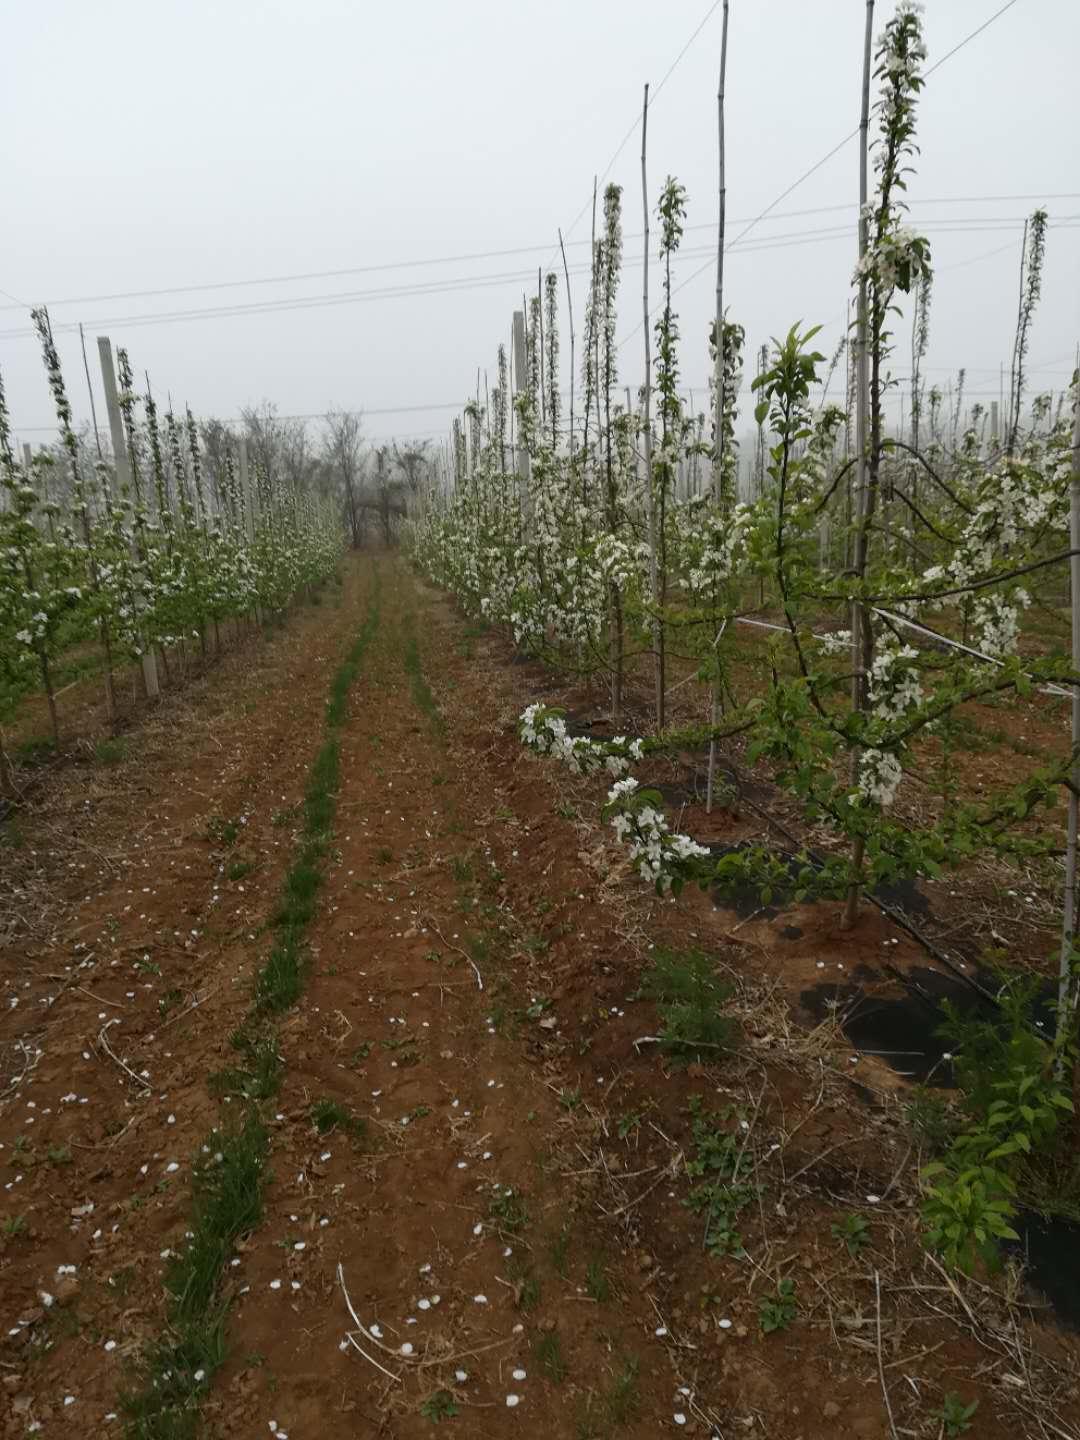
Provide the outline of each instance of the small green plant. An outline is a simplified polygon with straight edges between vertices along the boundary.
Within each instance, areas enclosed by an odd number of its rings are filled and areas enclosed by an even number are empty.
[[[625,1139],[638,1130],[642,1122],[644,1111],[630,1111],[619,1117],[616,1128],[619,1139]]]
[[[14,1215],[5,1218],[0,1227],[0,1234],[5,1239],[13,1239],[26,1233],[27,1227],[25,1215]]]
[[[561,1341],[558,1331],[553,1329],[542,1334],[536,1343],[535,1352],[537,1362],[542,1372],[555,1384],[560,1384],[567,1378],[568,1368],[562,1352]]]
[[[586,1268],[585,1285],[586,1294],[597,1303],[606,1303],[611,1297],[611,1285],[603,1258],[595,1256],[589,1260]]]
[[[176,987],[168,989],[158,1002],[159,1015],[164,1018],[184,1000],[184,992]]]
[[[126,756],[128,752],[128,746],[125,740],[118,738],[106,738],[98,741],[95,746],[95,757],[98,763],[104,765],[114,765],[120,763]]]
[[[941,1158],[923,1169],[926,1243],[952,1265],[969,1274],[978,1260],[995,1269],[1000,1263],[1000,1242],[1019,1238],[1010,1222],[1016,1213],[1017,1175],[1041,1152],[1049,1151],[1062,1114],[1074,1108],[1064,1083],[1055,1077],[1053,1050],[1039,1036],[1032,1022],[1033,986],[1027,982],[1007,982],[1000,992],[1000,1016],[961,1015],[947,1007],[942,1033],[962,1050],[955,1066],[964,1094],[965,1122]]]
[[[394,860],[393,851],[391,847],[383,845],[377,848],[375,854],[375,862],[382,866],[389,865]]]
[[[61,1166],[70,1164],[72,1161],[72,1154],[69,1145],[58,1145],[50,1146],[47,1152],[47,1156],[50,1163],[54,1166]]]
[[[314,1126],[318,1133],[324,1136],[338,1130],[357,1139],[362,1138],[366,1129],[362,1119],[354,1116],[337,1102],[327,1098],[314,1101],[310,1108],[309,1115]]]
[[[235,882],[242,880],[252,873],[255,865],[251,862],[238,860],[231,863],[227,869],[226,873],[229,880]]]
[[[226,848],[231,848],[235,843],[239,834],[240,826],[237,820],[215,815],[209,821],[206,828],[206,835],[209,840]]]
[[[565,1278],[567,1274],[571,1236],[569,1229],[565,1227],[550,1240],[549,1251],[552,1266],[560,1277]]]
[[[858,1256],[869,1242],[870,1236],[870,1227],[865,1217],[853,1213],[848,1215],[841,1221],[832,1222],[831,1229],[832,1236],[846,1246],[850,1255],[854,1258]]]
[[[162,972],[159,965],[145,957],[139,957],[133,963],[133,967],[138,973],[160,976]]]
[[[971,1429],[972,1421],[979,1404],[978,1399],[966,1404],[956,1392],[948,1392],[940,1409],[934,1413],[934,1418],[941,1422],[945,1434],[950,1440],[963,1435]]]
[[[661,1051],[672,1061],[681,1065],[704,1061],[715,1063],[734,1048],[736,1038],[735,1023],[720,1012],[733,993],[733,986],[716,978],[714,962],[707,956],[697,951],[678,952],[658,951],[642,983],[640,995],[656,1001],[661,1019]]]
[[[797,1312],[796,1288],[794,1282],[789,1277],[779,1281],[774,1295],[763,1299],[759,1305],[759,1325],[764,1334],[787,1329],[795,1319]]]
[[[692,1135],[695,1145],[694,1156],[686,1162],[686,1175],[701,1182],[693,1187],[684,1203],[691,1211],[705,1218],[704,1246],[711,1255],[741,1257],[745,1252],[736,1222],[740,1214],[755,1197],[757,1189],[741,1177],[751,1168],[747,1154],[746,1131],[723,1129],[724,1125],[740,1117],[730,1108],[718,1116],[703,1113],[700,1097],[691,1097]]]
[[[489,1216],[501,1232],[516,1234],[524,1228],[529,1218],[525,1202],[519,1194],[511,1188],[507,1187],[496,1191],[489,1205]]]
[[[561,1107],[569,1113],[576,1111],[582,1103],[582,1091],[578,1088],[564,1088],[559,1093],[558,1097]]]
[[[208,1084],[211,1094],[218,1096],[230,1095],[255,1100],[269,1099],[278,1092],[283,1067],[276,1039],[272,1032],[254,1035],[243,1028],[231,1036],[233,1046],[244,1054],[248,1065],[244,1067],[228,1067],[209,1075]]]
[[[459,1414],[459,1408],[452,1394],[444,1389],[435,1392],[422,1401],[419,1409],[422,1416],[436,1425],[443,1420],[452,1418]]]
[[[592,1393],[585,1401],[577,1426],[577,1440],[600,1440],[614,1429],[624,1426],[634,1419],[640,1407],[639,1378],[640,1362],[632,1357],[624,1361],[621,1369],[615,1376],[609,1388],[598,1395]]]

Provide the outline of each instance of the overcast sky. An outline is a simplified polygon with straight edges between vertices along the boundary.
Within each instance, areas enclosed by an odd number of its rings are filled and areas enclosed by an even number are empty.
[[[686,384],[704,386],[716,213],[716,86],[723,9],[704,0],[403,0],[378,4],[355,0],[6,0],[0,117],[6,148],[0,282],[0,363],[18,438],[45,441],[53,413],[24,305],[49,301],[54,325],[83,321],[89,339],[108,332],[176,403],[225,419],[266,398],[287,415],[360,407],[371,438],[441,433],[494,355],[539,267],[557,262],[557,226],[568,235],[571,269],[587,264],[591,186],[639,115],[643,82],[656,87],[649,125],[650,205],[669,172],[690,192],[686,255],[677,264]],[[931,237],[936,268],[928,378],[942,382],[966,365],[970,391],[993,399],[1015,322],[1022,219],[1043,196],[1051,217],[1043,297],[1030,349],[1035,385],[1065,384],[1080,333],[1080,217],[1080,163],[1075,84],[1080,25],[1078,0],[1020,0],[929,77],[917,125],[923,153],[910,187],[913,220]],[[729,240],[857,124],[864,7],[860,0],[731,0],[727,124]],[[799,319],[826,325],[820,348],[831,350],[842,333],[853,258],[858,146],[853,139],[761,221],[728,261],[725,298],[753,348]],[[620,297],[621,383],[641,383],[640,136],[635,129],[607,177],[625,186],[627,263]],[[926,24],[931,66],[998,9],[1004,0],[928,0]],[[131,323],[137,317],[358,294],[364,298],[261,313]],[[77,334],[57,334],[77,418],[89,415]],[[909,329],[903,325],[894,369],[908,371]],[[579,334],[586,280],[572,275]],[[660,82],[700,25],[701,29],[664,85]],[[371,294],[436,284],[424,294]],[[876,33],[893,10],[878,0]],[[121,299],[123,291],[175,291]]]

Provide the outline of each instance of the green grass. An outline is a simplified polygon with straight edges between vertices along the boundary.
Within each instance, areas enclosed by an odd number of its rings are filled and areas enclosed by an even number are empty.
[[[587,1399],[579,1416],[576,1432],[577,1440],[603,1440],[633,1420],[640,1409],[640,1395],[638,1385],[640,1362],[631,1356],[626,1360],[608,1388],[599,1394],[591,1394]]]
[[[327,736],[312,765],[301,808],[302,828],[295,857],[286,875],[271,922],[274,938],[270,954],[257,976],[252,1011],[231,1039],[246,1063],[217,1072],[208,1082],[212,1094],[246,1101],[244,1122],[232,1132],[212,1131],[198,1157],[192,1183],[193,1211],[188,1249],[171,1263],[166,1276],[167,1328],[143,1356],[141,1386],[121,1396],[126,1440],[192,1440],[201,1430],[201,1406],[214,1373],[224,1362],[228,1299],[221,1294],[221,1278],[238,1239],[256,1227],[262,1215],[268,1133],[259,1116],[258,1103],[273,1098],[280,1086],[282,1066],[275,1029],[264,1017],[289,1009],[300,996],[306,971],[305,932],[315,914],[340,780],[339,731],[346,718],[347,696],[378,623],[377,587],[362,629],[334,677],[326,710]],[[361,1123],[330,1100],[313,1104],[310,1116],[321,1134],[338,1127],[360,1134]],[[233,843],[225,821],[217,840]]]
[[[95,758],[99,764],[108,765],[115,765],[125,759],[128,753],[128,743],[119,737],[99,740],[95,746]]]
[[[594,1257],[589,1260],[586,1269],[585,1288],[587,1296],[599,1303],[606,1303],[611,1297],[611,1287],[603,1257]]]
[[[733,996],[733,986],[717,978],[713,961],[701,952],[658,951],[641,987],[641,996],[656,1000],[661,1018],[661,1050],[672,1061],[681,1065],[704,1061],[715,1063],[734,1047],[736,1039],[735,1022],[721,1013],[722,1006]]]
[[[336,1101],[326,1098],[315,1101],[310,1107],[309,1115],[319,1135],[324,1136],[339,1130],[357,1139],[364,1138],[365,1126],[362,1119],[355,1116]]]
[[[567,1378],[568,1368],[562,1352],[561,1341],[558,1330],[551,1330],[541,1335],[536,1343],[534,1352],[539,1369],[555,1384],[560,1384]]]
[[[441,736],[445,731],[445,722],[423,673],[417,640],[413,628],[413,616],[407,615],[402,622],[405,635],[404,656],[405,669],[409,677],[412,696],[415,704],[436,732]]]
[[[489,1216],[501,1233],[512,1235],[519,1233],[528,1222],[528,1213],[523,1197],[508,1187],[499,1191],[492,1199],[489,1206]]]
[[[264,1172],[268,1146],[267,1132],[253,1110],[249,1112],[242,1128],[229,1134],[214,1130],[208,1138],[209,1157],[203,1158],[193,1177],[194,1211],[190,1227],[193,1234],[186,1251],[170,1263],[165,1284],[168,1297],[168,1331],[147,1353],[142,1387],[120,1396],[128,1440],[192,1440],[200,1426],[200,1405],[212,1377],[225,1359],[224,1329],[228,1304],[219,1294],[219,1282],[237,1241],[256,1227],[262,1215]]]

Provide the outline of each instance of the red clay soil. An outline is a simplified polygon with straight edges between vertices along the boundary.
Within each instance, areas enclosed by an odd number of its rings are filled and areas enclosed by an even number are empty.
[[[631,879],[597,819],[602,787],[525,756],[512,722],[530,698],[559,699],[558,680],[467,623],[395,559],[367,556],[349,565],[341,604],[303,611],[273,640],[233,657],[133,733],[129,757],[107,773],[89,764],[60,771],[19,819],[23,848],[0,852],[7,874],[0,1047],[1,1219],[23,1218],[1,1242],[3,1435],[122,1434],[115,1398],[165,1319],[165,1253],[184,1243],[192,1155],[224,1113],[206,1078],[234,1059],[227,1039],[247,1011],[308,768],[319,745],[328,680],[367,612],[373,568],[381,579],[380,623],[349,698],[330,871],[309,936],[312,961],[303,997],[279,1028],[284,1084],[269,1108],[272,1176],[263,1219],[228,1266],[228,1359],[207,1394],[204,1429],[211,1436],[375,1437],[547,1435],[582,1440],[678,1433],[794,1440],[939,1435],[945,1393],[979,1401],[974,1440],[1080,1434],[1079,1347],[1017,1279],[958,1283],[919,1246],[913,1177],[920,1155],[901,1113],[896,1073],[797,1013],[798,990],[830,968],[874,966],[897,933],[875,914],[841,938],[832,908],[746,924],[699,893],[661,902]],[[656,1006],[634,997],[654,946],[704,949],[732,979],[737,1046],[714,1067],[668,1068],[656,1051]],[[685,1203],[698,1183],[692,1107],[753,1157],[756,1193],[738,1218],[745,1256],[707,1252],[703,1217]],[[787,1328],[763,1335],[758,1312],[783,1277],[795,1281],[796,1314]],[[869,1220],[869,1245],[853,1257],[830,1230],[854,1211]],[[318,1132],[310,1110],[323,1100],[364,1124]],[[775,937],[793,923],[805,933],[796,944]]]

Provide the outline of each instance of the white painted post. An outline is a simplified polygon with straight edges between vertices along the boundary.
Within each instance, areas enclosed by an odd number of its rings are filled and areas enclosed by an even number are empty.
[[[1080,803],[1076,788],[1080,781],[1080,764],[1074,759],[1071,779],[1074,784],[1068,795],[1068,819],[1062,935],[1060,953],[1056,1044],[1058,1077],[1063,1074],[1067,1047],[1071,1037],[1077,1006],[1076,982],[1072,971],[1077,905],[1078,834],[1080,830]],[[1070,499],[1070,564],[1071,642],[1073,671],[1080,671],[1080,528],[1080,402],[1076,402],[1074,414]],[[1075,758],[1080,747],[1080,686],[1072,686],[1071,719],[1071,740]]]
[[[118,397],[110,338],[103,336],[98,336],[98,345],[117,482],[122,492],[130,491],[132,482],[132,475]],[[147,698],[152,700],[158,697],[160,690],[155,656],[148,645],[144,645],[141,664]]]
[[[526,391],[528,382],[527,375],[525,321],[524,312],[514,310],[512,324],[514,391],[515,396]],[[530,461],[527,448],[523,445],[516,447],[515,465],[519,478],[519,499],[522,525],[524,529],[529,519],[529,493]]]

